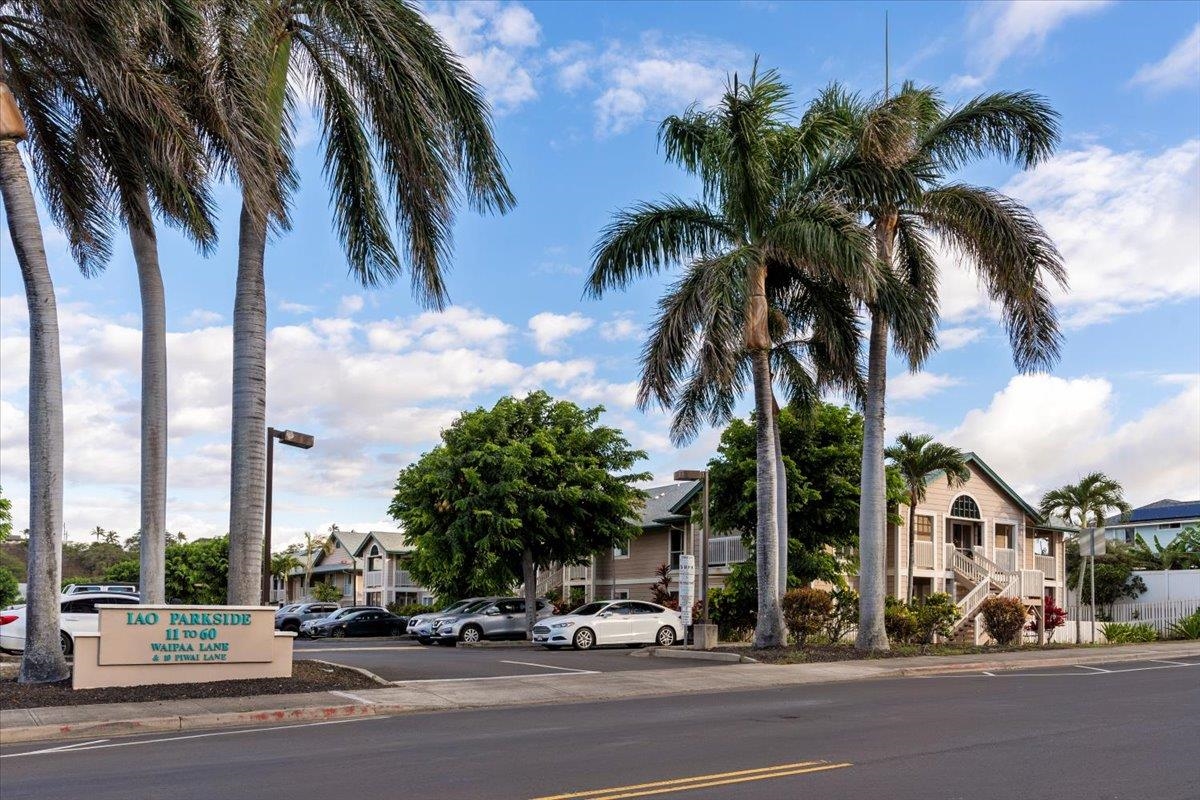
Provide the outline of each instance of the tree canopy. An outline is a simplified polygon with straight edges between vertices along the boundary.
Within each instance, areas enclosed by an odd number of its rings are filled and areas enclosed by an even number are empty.
[[[585,409],[537,391],[524,398],[504,397],[492,408],[465,412],[442,433],[441,444],[399,473],[389,514],[401,524],[415,549],[408,567],[414,578],[444,598],[506,592],[525,579],[529,560],[538,568],[557,563],[581,563],[593,553],[627,542],[638,530],[633,520],[645,495],[632,484],[649,479],[649,474],[629,471],[646,453],[633,449],[620,430],[598,424],[602,407]]]

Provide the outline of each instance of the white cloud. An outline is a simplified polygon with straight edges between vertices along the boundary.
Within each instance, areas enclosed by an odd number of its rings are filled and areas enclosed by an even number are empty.
[[[643,329],[628,315],[620,315],[600,325],[600,337],[607,341],[637,340],[642,335]]]
[[[595,322],[576,311],[566,315],[550,312],[542,312],[529,319],[528,326],[538,351],[544,354],[553,354],[562,351],[566,339],[591,328]]]
[[[1039,51],[1050,33],[1072,17],[1093,13],[1110,4],[1109,0],[1009,0],[1009,2],[991,2],[979,4],[969,17],[967,27],[969,62],[972,74],[956,75],[951,82],[953,88],[966,90],[977,89],[990,79],[1007,59],[1016,55],[1029,55]]]
[[[277,308],[282,312],[296,314],[305,314],[313,312],[315,308],[314,306],[288,301],[279,301]]]
[[[587,88],[597,93],[593,100],[597,136],[621,134],[647,118],[657,120],[668,113],[680,113],[691,103],[711,104],[719,97],[725,85],[727,74],[747,61],[742,53],[730,45],[702,38],[668,38],[650,31],[636,43],[613,41],[601,50],[585,43],[574,42],[550,52],[549,61],[556,68],[559,86],[570,93]]]
[[[1047,375],[1015,376],[986,408],[970,411],[956,429],[946,435],[946,442],[975,451],[1028,499],[1036,501],[1043,492],[1095,470],[1103,471],[1123,483],[1127,498],[1135,505],[1166,497],[1192,497],[1200,495],[1200,381],[1196,381],[1131,420],[1117,424],[1115,410],[1119,402],[1108,380],[1093,378],[1066,379]]]
[[[426,9],[426,18],[440,32],[474,77],[484,88],[494,109],[499,113],[513,110],[538,96],[527,52],[539,43],[541,29],[531,11],[520,3],[481,2],[431,3]]]
[[[341,297],[339,305],[338,313],[344,315],[357,313],[363,309],[365,301],[362,295],[346,295]]]
[[[185,318],[185,324],[196,326],[204,326],[213,325],[221,322],[223,318],[222,314],[212,311],[198,308],[189,313]]]
[[[971,327],[951,327],[940,329],[937,334],[940,351],[948,351],[964,347],[979,339],[984,333],[983,328]]]
[[[1130,85],[1140,85],[1148,87],[1152,91],[1163,91],[1194,86],[1200,82],[1200,23],[1198,23],[1186,37],[1178,42],[1163,59],[1155,63],[1142,66],[1130,81]]]
[[[890,399],[898,401],[922,399],[937,393],[947,388],[960,384],[960,380],[952,376],[927,372],[920,372],[916,373],[905,372],[896,375],[889,379],[887,390]]]

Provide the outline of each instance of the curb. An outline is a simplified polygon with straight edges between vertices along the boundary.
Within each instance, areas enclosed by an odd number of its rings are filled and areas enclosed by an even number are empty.
[[[380,676],[364,668],[339,663],[320,659],[305,659],[316,663],[348,670],[362,675],[370,679],[381,686],[392,686],[391,682],[384,679]]]
[[[734,663],[759,663],[755,658],[735,653],[672,648],[652,647],[645,650],[646,655],[650,657],[684,659],[710,661],[718,661]]]

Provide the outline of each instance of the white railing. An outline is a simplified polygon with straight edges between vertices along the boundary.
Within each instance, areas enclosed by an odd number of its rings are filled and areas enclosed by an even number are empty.
[[[988,581],[982,581],[956,603],[960,612],[960,618],[953,627],[954,632],[969,620],[981,604],[990,594],[991,588]]]
[[[950,559],[949,563],[954,571],[961,574],[972,583],[982,584],[986,586],[988,575],[988,570],[973,558],[956,549],[951,546],[947,551]]]
[[[394,574],[393,587],[419,587],[408,571],[397,569]]]
[[[1098,606],[1100,613],[1096,616],[1104,616],[1106,611],[1112,622],[1131,623],[1144,623],[1152,625],[1160,635],[1168,633],[1171,625],[1200,609],[1200,598],[1150,603],[1127,603],[1115,604],[1110,607]],[[1068,620],[1080,619],[1087,621],[1091,619],[1091,608],[1086,605],[1081,606],[1070,606],[1066,608]]]
[[[708,543],[708,565],[713,566],[722,566],[745,561],[748,555],[740,536],[712,537]]]
[[[1057,575],[1057,565],[1056,560],[1053,556],[1041,555],[1034,555],[1034,565],[1035,569],[1040,570],[1049,579],[1056,579]]]
[[[1007,573],[1010,577],[1007,584],[1001,589],[998,595],[999,597],[1012,598],[1021,596],[1024,575],[1022,575],[1020,581],[1014,573]]]
[[[933,564],[933,542],[917,540],[914,543],[914,568],[932,568]]]
[[[384,582],[383,578],[383,574],[380,570],[375,572],[367,572],[364,576],[364,585],[366,589],[377,589],[382,587]]]
[[[586,581],[589,577],[588,572],[590,568],[586,565],[571,565],[566,568],[566,579],[568,582],[579,581]]]
[[[1016,554],[1015,549],[1003,548],[999,548],[994,551],[995,557],[995,562],[1001,569],[1009,572],[1013,572],[1017,571]]]
[[[1036,570],[1020,570],[1020,586],[1021,596],[1026,597],[1030,597],[1043,598],[1045,594],[1044,579],[1044,572]]]

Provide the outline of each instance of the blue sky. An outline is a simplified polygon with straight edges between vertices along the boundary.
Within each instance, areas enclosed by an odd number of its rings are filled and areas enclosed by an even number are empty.
[[[608,419],[651,455],[645,467],[660,477],[710,458],[718,432],[708,432],[681,452],[668,445],[665,415],[631,406],[641,336],[668,275],[596,302],[581,297],[590,248],[615,209],[667,193],[695,194],[694,184],[661,159],[654,130],[661,117],[717,96],[730,70],[748,71],[755,54],[789,81],[799,106],[834,79],[863,94],[877,92],[883,80],[882,16],[890,11],[892,79],[938,85],[952,104],[991,89],[1026,89],[1045,94],[1062,115],[1063,145],[1054,160],[1028,174],[999,163],[976,164],[959,177],[1002,188],[1036,210],[1065,255],[1073,290],[1058,300],[1067,340],[1061,361],[1050,375],[1017,376],[995,313],[950,253],[943,259],[942,348],[916,376],[893,364],[888,433],[921,429],[978,453],[1028,497],[1098,468],[1123,481],[1134,503],[1200,494],[1200,3],[516,3],[429,4],[426,11],[488,90],[519,206],[506,217],[460,216],[449,283],[453,306],[443,314],[424,313],[403,284],[366,292],[351,281],[331,230],[314,124],[300,119],[302,185],[289,234],[270,243],[267,258],[270,340],[269,424],[314,432],[316,449],[283,452],[277,460],[276,538],[286,542],[308,529],[391,527],[385,512],[396,471],[436,442],[438,430],[463,408],[490,404],[502,394],[542,387],[561,397],[609,408]],[[95,525],[131,533],[137,526],[138,303],[135,273],[127,249],[120,247],[104,276],[83,279],[47,220],[48,246],[61,303],[67,418],[66,522],[76,541]],[[171,462],[168,525],[195,535],[224,532],[227,521],[230,336],[236,245],[236,194],[225,188],[221,247],[206,260],[168,231],[162,237],[171,337]],[[1,240],[0,483],[13,501],[18,530],[27,516],[25,395],[26,327],[19,274],[6,230]]]

